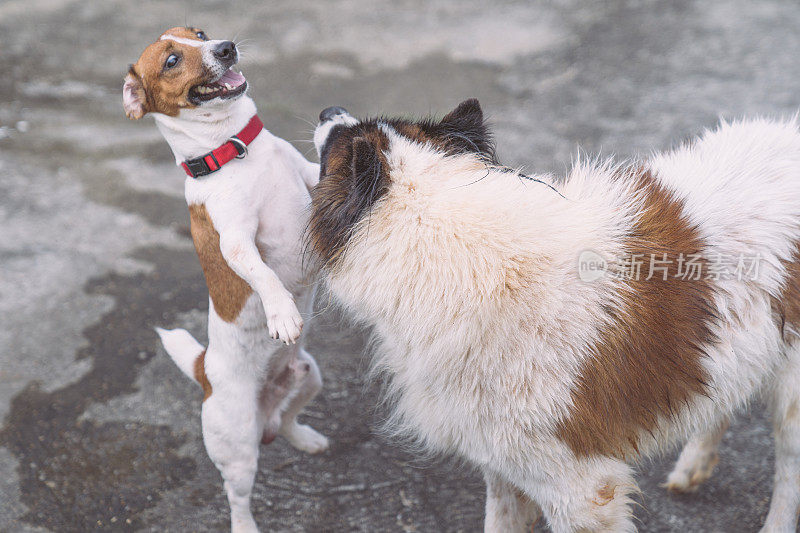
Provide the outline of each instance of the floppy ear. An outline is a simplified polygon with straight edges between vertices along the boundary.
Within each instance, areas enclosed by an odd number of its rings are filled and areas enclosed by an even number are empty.
[[[382,160],[379,153],[379,148],[363,137],[355,137],[352,142],[351,178],[352,182],[348,199],[348,210],[360,217],[362,213],[369,210],[376,200],[383,194],[387,186],[385,170],[382,166]]]
[[[353,155],[351,163],[352,175],[357,184],[363,180],[368,180],[371,174],[380,173],[380,160],[374,145],[363,137],[357,137],[353,139],[352,149],[353,147]]]
[[[336,144],[322,157],[325,164],[333,163],[335,179],[322,179],[311,192],[313,205],[308,231],[309,243],[321,258],[324,265],[331,268],[344,251],[356,225],[369,214],[372,207],[388,189],[388,175],[384,166],[380,146],[361,136],[357,136],[351,140]],[[348,155],[348,160],[342,159],[342,155]]]
[[[496,163],[495,150],[491,134],[486,125],[481,107],[477,99],[472,98],[464,101],[443,118],[438,127],[442,135],[447,141],[448,146],[462,152],[471,152],[476,153],[491,162]]]
[[[147,113],[146,96],[145,90],[141,79],[131,66],[128,73],[125,78],[123,89],[123,107],[126,114],[129,119],[136,120],[140,119]]]

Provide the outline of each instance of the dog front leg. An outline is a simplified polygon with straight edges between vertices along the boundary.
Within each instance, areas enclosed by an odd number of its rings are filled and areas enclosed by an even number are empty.
[[[234,231],[220,232],[220,250],[225,260],[234,272],[247,282],[260,297],[265,311],[270,337],[284,341],[286,344],[294,343],[299,336],[303,325],[301,316],[295,304],[293,296],[285,287],[274,271],[264,263],[254,241],[254,234]]]
[[[309,161],[296,149],[290,144],[284,141],[287,149],[286,154],[290,161],[290,166],[298,170],[305,186],[310,191],[318,184],[320,175],[320,165]]]

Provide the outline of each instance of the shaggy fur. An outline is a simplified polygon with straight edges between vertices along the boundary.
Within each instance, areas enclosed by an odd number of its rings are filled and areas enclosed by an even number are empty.
[[[438,129],[429,121],[357,120],[344,113],[320,124],[313,138],[321,157],[320,185],[314,189],[308,243],[320,258],[328,288],[356,319],[373,327],[377,345],[375,366],[389,375],[389,394],[394,400],[393,428],[435,452],[454,453],[483,469],[488,484],[486,531],[520,531],[541,511],[554,531],[634,531],[629,498],[637,489],[628,462],[692,438],[668,481],[670,490],[691,491],[713,470],[717,444],[729,417],[761,392],[774,410],[777,448],[775,490],[764,532],[794,532],[800,500],[800,351],[797,347],[797,245],[800,240],[800,135],[796,122],[750,121],[722,125],[691,144],[628,167],[599,162],[579,162],[558,187],[545,176],[529,177],[495,165],[478,103],[470,100],[445,117]],[[590,279],[580,276],[585,253],[604,261],[604,272]]]

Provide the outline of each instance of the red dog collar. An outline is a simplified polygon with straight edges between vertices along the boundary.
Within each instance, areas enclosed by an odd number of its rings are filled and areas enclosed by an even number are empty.
[[[247,153],[247,146],[256,138],[263,128],[263,123],[255,114],[243,129],[215,150],[198,157],[184,161],[181,165],[189,177],[196,178],[210,174],[218,170],[227,163],[237,158],[242,159]]]

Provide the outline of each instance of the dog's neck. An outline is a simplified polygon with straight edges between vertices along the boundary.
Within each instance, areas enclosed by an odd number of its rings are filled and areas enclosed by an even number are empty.
[[[184,160],[197,157],[217,148],[224,143],[227,139],[241,131],[256,112],[256,107],[252,99],[245,95],[232,102],[225,102],[215,106],[206,106],[199,108],[181,110],[177,117],[172,117],[160,114],[155,114],[155,120],[158,128],[174,153],[178,165]]]

